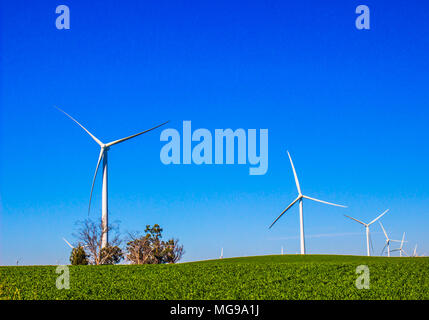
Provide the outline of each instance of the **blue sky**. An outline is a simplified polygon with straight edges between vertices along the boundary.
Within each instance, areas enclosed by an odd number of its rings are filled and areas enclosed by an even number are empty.
[[[91,182],[99,151],[98,146],[78,127],[52,106],[59,106],[77,119],[103,141],[116,140],[170,119],[169,127],[181,131],[183,120],[191,120],[193,129],[269,129],[269,169],[264,176],[249,176],[247,165],[163,165],[159,159],[161,129],[112,148],[109,154],[109,199],[110,221],[120,221],[121,231],[144,230],[145,225],[157,223],[164,228],[166,237],[177,236],[185,247],[184,261],[217,258],[223,246],[225,257],[280,253],[282,245],[286,253],[299,252],[299,217],[297,207],[290,211],[269,231],[268,226],[297,195],[286,151],[291,152],[304,194],[347,205],[347,210],[308,202],[304,204],[304,219],[308,253],[365,254],[364,229],[344,217],[344,213],[368,222],[389,207],[390,211],[382,220],[392,237],[399,238],[406,232],[408,252],[418,243],[418,252],[429,254],[428,121],[429,116],[428,5],[421,1],[301,1],[297,2],[275,1],[130,1],[120,3],[116,1],[29,1],[1,3],[0,84],[0,264],[51,264],[68,262],[69,250],[61,238],[72,239],[76,221],[86,218]],[[371,30],[357,30],[355,8],[360,4],[367,4],[371,11]],[[70,6],[70,30],[57,30],[55,9],[60,3]],[[97,220],[101,214],[101,180],[99,176],[95,187],[91,217]],[[374,253],[379,254],[384,240],[378,225],[373,226]]]

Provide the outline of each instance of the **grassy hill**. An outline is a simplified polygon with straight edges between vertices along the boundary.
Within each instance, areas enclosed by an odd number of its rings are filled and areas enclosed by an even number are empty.
[[[171,265],[70,266],[70,290],[57,290],[56,285],[56,266],[36,266],[0,267],[0,299],[429,299],[429,258],[393,258],[325,255],[275,255],[212,260]],[[370,289],[356,289],[355,282],[358,276],[355,268],[360,265],[368,265],[370,273]]]

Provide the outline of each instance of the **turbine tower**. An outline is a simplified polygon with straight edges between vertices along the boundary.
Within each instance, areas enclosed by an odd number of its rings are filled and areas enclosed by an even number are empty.
[[[108,242],[108,152],[111,146],[115,145],[133,138],[153,130],[159,127],[168,123],[168,121],[156,126],[152,128],[130,136],[110,142],[105,144],[98,139],[92,134],[82,125],[76,120],[64,111],[57,107],[56,108],[72,120],[84,130],[100,147],[100,151],[95,173],[93,178],[89,202],[88,211],[88,215],[90,211],[91,201],[93,190],[94,185],[101,159],[103,159],[103,168],[102,191],[102,243],[101,247],[103,248],[107,246]]]
[[[314,201],[319,202],[330,205],[335,206],[346,208],[346,206],[336,204],[328,202],[307,196],[302,194],[301,190],[295,169],[290,155],[288,151],[287,152],[290,161],[293,172],[296,185],[298,193],[298,197],[291,203],[287,207],[274,221],[270,226],[269,229],[280,219],[284,213],[288,210],[297,202],[299,202],[300,222],[300,244],[301,254],[305,254],[305,243],[304,234],[303,211],[303,198]]]
[[[367,255],[370,256],[370,243],[369,245],[370,239],[370,235],[369,226],[375,222],[379,219],[389,211],[389,209],[388,209],[385,211],[376,218],[369,223],[368,224],[354,218],[346,215],[345,216],[365,226],[367,243]]]

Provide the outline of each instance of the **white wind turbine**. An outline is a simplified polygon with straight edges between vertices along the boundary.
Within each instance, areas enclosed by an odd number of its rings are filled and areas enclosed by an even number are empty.
[[[408,242],[406,241],[405,240],[405,233],[404,231],[403,236],[401,242],[401,244],[399,248],[391,250],[393,251],[391,252],[399,251],[400,255],[401,258],[403,253],[405,255],[408,256],[408,254],[403,250],[403,246],[404,242]]]
[[[369,226],[375,222],[379,219],[390,210],[388,209],[385,211],[376,218],[369,223],[368,224],[354,218],[346,215],[345,216],[365,226],[366,233],[367,247],[367,255],[370,256],[370,235]]]
[[[223,248],[221,248],[221,252],[220,259],[223,259]]]
[[[82,125],[76,120],[64,111],[57,107],[56,108],[67,116],[77,124],[85,131],[89,134],[92,139],[100,146],[100,152],[95,172],[92,183],[88,209],[88,215],[90,210],[92,194],[94,185],[101,159],[103,159],[103,170],[102,193],[102,248],[106,247],[108,243],[108,169],[108,156],[108,152],[111,146],[115,145],[133,138],[148,132],[168,123],[168,121],[156,126],[152,128],[130,136],[110,142],[105,144],[98,139],[92,134]]]
[[[417,243],[414,249],[412,257],[418,257],[417,253],[416,249],[417,251]]]
[[[398,240],[394,240],[389,238],[381,222],[380,220],[379,223],[381,227],[386,238],[386,242],[381,253],[382,256],[387,246],[387,252],[389,258],[390,256],[390,251],[391,253],[390,246],[390,242],[401,242]]]
[[[305,254],[305,243],[304,234],[303,211],[303,198],[314,201],[319,202],[330,205],[347,208],[345,206],[336,204],[324,201],[307,196],[302,194],[301,190],[295,169],[290,155],[288,151],[287,151],[290,161],[293,172],[298,193],[298,197],[291,203],[287,207],[274,221],[269,228],[271,228],[280,218],[284,213],[288,210],[297,202],[299,202],[300,222],[300,244],[301,254]]]
[[[423,255],[418,255],[417,252],[417,245],[418,247],[417,243],[414,248],[413,253],[411,256],[412,257],[419,257]]]

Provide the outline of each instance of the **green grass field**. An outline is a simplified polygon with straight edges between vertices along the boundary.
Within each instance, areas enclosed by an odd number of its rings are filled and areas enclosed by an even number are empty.
[[[315,255],[300,256],[296,255],[276,255],[226,259],[168,265],[70,266],[70,289],[57,290],[56,285],[56,266],[36,266],[0,267],[0,299],[226,299],[429,299],[429,258],[397,258]],[[355,282],[357,278],[356,267],[363,264],[368,265],[370,272],[370,289],[356,289]]]

